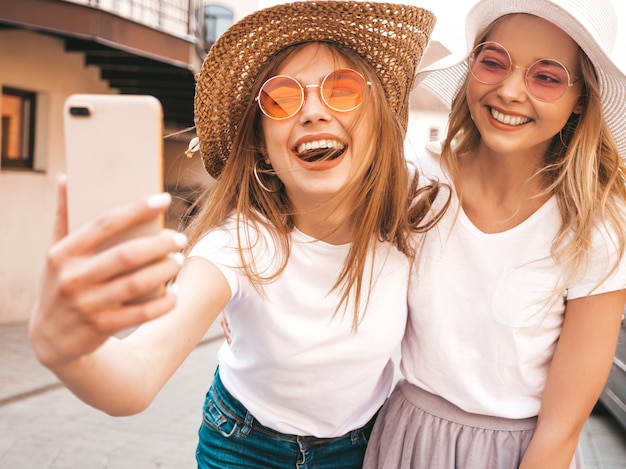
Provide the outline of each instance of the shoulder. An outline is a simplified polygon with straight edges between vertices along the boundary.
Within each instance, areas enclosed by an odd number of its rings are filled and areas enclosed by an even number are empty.
[[[585,263],[579,271],[573,286],[569,288],[569,299],[573,298],[619,290],[626,288],[626,257],[623,252],[623,231],[609,222],[598,222],[592,232],[591,241]]]
[[[193,247],[191,252],[198,254],[204,252],[230,248],[235,250],[244,249],[252,249],[260,243],[267,249],[267,244],[272,244],[273,237],[268,226],[261,222],[252,220],[246,217],[237,217],[234,213],[224,220],[221,225],[206,232]]]

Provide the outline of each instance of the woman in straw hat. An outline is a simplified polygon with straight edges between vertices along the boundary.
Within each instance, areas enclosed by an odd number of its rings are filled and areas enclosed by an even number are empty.
[[[414,73],[435,22],[431,13],[418,7],[350,1],[309,1],[280,5],[253,13],[227,30],[211,48],[197,82],[195,113],[200,149],[207,170],[218,182],[188,230],[187,260],[177,276],[178,300],[171,291],[156,300],[130,305],[126,301],[172,275],[176,262],[162,256],[185,245],[185,239],[165,232],[160,238],[127,243],[91,257],[83,252],[87,238],[94,249],[112,232],[163,210],[168,198],[159,195],[145,204],[125,207],[73,235],[63,229],[64,202],[62,189],[59,224],[31,325],[31,337],[40,360],[52,369],[73,392],[90,404],[114,415],[143,411],[224,309],[232,329],[232,344],[219,350],[219,367],[206,399],[197,452],[199,467],[318,468],[360,468],[371,427],[392,385],[393,367],[390,358],[405,331],[412,231],[428,228],[436,219],[423,220],[438,187],[411,182],[402,150]],[[152,319],[120,341],[111,334]],[[109,277],[101,279],[103,264]]]
[[[609,0],[479,0],[467,17],[468,56],[449,67],[433,66],[418,77],[419,83],[451,106],[447,137],[440,148],[431,147],[419,164],[425,175],[447,181],[453,189],[453,203],[435,228],[424,234],[409,295],[409,320],[402,348],[402,380],[378,417],[367,452],[365,468],[581,468],[582,459],[577,449],[579,434],[604,385],[611,366],[626,298],[626,261],[624,257],[626,182],[626,78],[609,58],[616,31],[615,14]]]

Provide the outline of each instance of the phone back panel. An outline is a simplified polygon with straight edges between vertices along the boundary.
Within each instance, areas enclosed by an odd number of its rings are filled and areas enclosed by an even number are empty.
[[[68,223],[71,231],[114,207],[141,199],[147,195],[163,192],[163,117],[161,105],[155,97],[144,95],[104,95],[74,94],[65,101],[64,116],[66,151],[66,169],[68,180]],[[138,228],[124,238],[156,232],[164,224],[161,219]]]

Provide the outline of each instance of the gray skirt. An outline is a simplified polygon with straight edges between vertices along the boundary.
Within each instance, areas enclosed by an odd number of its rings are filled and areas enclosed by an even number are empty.
[[[536,424],[536,418],[521,419],[517,420],[467,413],[449,402],[402,380],[397,385],[380,412],[370,438],[365,458],[363,469],[517,469],[533,435]],[[579,446],[569,469],[583,469],[583,461]]]

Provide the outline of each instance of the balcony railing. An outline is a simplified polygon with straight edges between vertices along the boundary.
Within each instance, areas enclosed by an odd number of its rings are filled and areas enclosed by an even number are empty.
[[[184,38],[201,38],[201,26],[198,15],[204,4],[205,0],[60,0],[72,3],[79,4],[96,8],[172,35]]]

